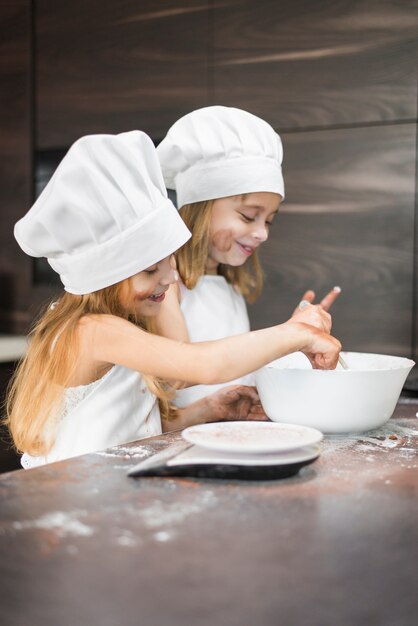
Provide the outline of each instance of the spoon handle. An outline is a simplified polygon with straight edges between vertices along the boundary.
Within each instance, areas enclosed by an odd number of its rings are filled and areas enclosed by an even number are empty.
[[[348,365],[345,361],[341,355],[340,354],[338,361],[341,366],[344,370],[348,370],[349,369]]]

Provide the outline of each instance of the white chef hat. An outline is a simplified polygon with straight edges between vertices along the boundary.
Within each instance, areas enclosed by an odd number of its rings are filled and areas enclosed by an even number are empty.
[[[236,108],[220,106],[212,106],[193,111],[176,121],[157,148],[157,152],[167,188],[176,190],[178,208],[185,204],[235,195],[258,192],[271,192],[279,194],[284,198],[284,184],[281,166],[283,157],[283,151],[280,137],[268,123],[253,114]]]
[[[94,135],[83,137],[74,143],[58,167],[52,178],[28,213],[15,225],[14,234],[21,248],[28,254],[35,257],[46,257],[51,266],[60,276],[66,291],[81,295],[107,287],[151,266],[171,254],[189,239],[190,234],[167,195],[154,145],[145,132],[133,131],[115,135]]]

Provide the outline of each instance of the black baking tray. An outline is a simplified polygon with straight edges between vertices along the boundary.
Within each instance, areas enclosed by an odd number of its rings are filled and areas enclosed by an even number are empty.
[[[132,477],[149,477],[153,476],[168,477],[186,477],[205,478],[256,481],[267,480],[273,480],[289,478],[295,476],[299,472],[301,468],[314,462],[319,457],[315,457],[308,460],[288,464],[268,465],[259,465],[209,464],[197,464],[177,465],[173,466],[162,464],[154,467],[144,468],[136,467],[131,469],[128,474]]]

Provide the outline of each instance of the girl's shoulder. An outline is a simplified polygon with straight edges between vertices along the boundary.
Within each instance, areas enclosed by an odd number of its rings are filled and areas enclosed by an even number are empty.
[[[145,331],[135,324],[128,320],[119,316],[110,314],[87,314],[79,320],[78,328],[81,340],[86,340],[101,341],[114,336],[121,332],[129,332],[140,333]]]
[[[106,371],[109,364],[114,365],[113,360],[103,356],[102,352],[107,349],[109,345],[113,345],[117,344],[118,338],[121,334],[126,334],[126,329],[135,326],[128,321],[115,315],[107,314],[87,314],[78,320],[77,331],[77,374],[75,377],[76,382],[73,381],[69,386],[77,386],[87,384],[85,381],[90,382],[98,377],[98,372]]]
[[[135,356],[144,352],[144,346],[153,341],[153,335],[130,321],[114,315],[106,314],[90,314],[83,317],[79,323],[79,348],[80,362],[86,364],[87,369],[104,371],[109,364],[120,365],[141,371],[142,360],[135,361]]]
[[[129,325],[130,326],[135,326],[130,321],[124,318],[120,317],[116,315],[104,313],[103,314],[95,313],[89,313],[80,318],[79,322],[80,328],[94,328],[98,326],[117,327]]]

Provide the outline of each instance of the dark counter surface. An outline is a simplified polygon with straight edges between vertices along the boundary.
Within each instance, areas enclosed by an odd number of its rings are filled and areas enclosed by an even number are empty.
[[[223,481],[183,478],[127,478],[127,469],[181,436],[174,433],[27,471],[19,471],[0,475],[1,512],[0,525],[0,622],[6,626],[279,626],[415,626],[418,622],[418,435],[417,402],[401,398],[393,418],[381,430],[357,436],[325,438],[320,458],[291,479],[260,482]]]

